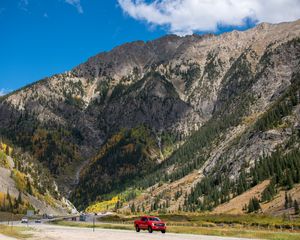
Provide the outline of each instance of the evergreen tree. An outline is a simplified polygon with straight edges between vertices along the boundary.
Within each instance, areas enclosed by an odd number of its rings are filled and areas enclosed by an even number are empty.
[[[286,191],[285,194],[285,204],[284,202],[285,209],[288,209],[289,207],[289,201],[288,196]]]
[[[247,186],[246,175],[244,169],[242,169],[239,177],[237,188],[237,194],[239,195],[245,191],[247,190]]]
[[[250,213],[254,212],[254,207],[252,199],[250,199],[248,205],[248,213]]]
[[[297,201],[298,200],[294,200],[294,207],[295,213],[297,216],[300,212],[299,205]]]
[[[254,211],[257,211],[261,209],[261,207],[259,203],[259,201],[255,196],[252,200],[253,202]]]
[[[292,189],[294,184],[292,176],[290,171],[288,171],[287,176],[287,181],[286,179],[287,182],[286,183],[287,187],[289,190]]]
[[[8,210],[11,211],[13,210],[13,206],[11,197],[8,189],[7,191],[7,195],[6,196],[8,203]]]
[[[132,213],[135,213],[136,211],[134,201],[133,204],[131,205],[131,209],[130,207]]]
[[[275,182],[274,178],[273,178],[269,185],[266,188],[262,193],[261,201],[264,202],[264,201],[268,201],[272,200],[273,197],[276,193]]]
[[[23,204],[22,195],[22,194],[20,191],[17,199],[17,201],[19,204]]]
[[[115,205],[115,211],[120,208],[122,207],[122,205],[121,201],[118,200]]]
[[[29,194],[32,195],[33,191],[32,193],[32,190],[31,184],[28,178],[27,180],[27,184],[26,189]]]
[[[259,202],[259,200],[255,197],[254,197],[249,200],[248,209],[248,213],[256,212],[261,209]]]
[[[288,197],[288,206],[289,208],[293,207],[293,200],[291,194],[289,194]]]
[[[9,146],[6,146],[5,154],[8,156],[10,155],[9,152]]]
[[[14,204],[13,210],[16,211],[18,211],[19,207],[19,201],[18,203],[17,199],[15,199]]]

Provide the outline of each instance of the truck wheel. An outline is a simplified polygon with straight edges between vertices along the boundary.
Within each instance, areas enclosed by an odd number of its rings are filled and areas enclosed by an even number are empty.
[[[154,231],[152,229],[149,225],[148,230],[148,232],[151,233]]]
[[[136,232],[140,232],[140,229],[138,225],[136,225]]]
[[[166,234],[166,230],[165,230],[160,231],[164,234],[165,232]]]

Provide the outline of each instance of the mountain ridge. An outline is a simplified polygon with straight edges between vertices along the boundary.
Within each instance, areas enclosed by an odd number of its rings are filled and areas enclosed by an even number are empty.
[[[291,84],[297,89],[299,69],[299,52],[300,20],[291,23],[271,24],[263,23],[252,29],[245,31],[235,31],[219,35],[166,36],[156,40],[145,42],[139,41],[119,46],[109,52],[101,53],[65,73],[52,76],[1,98],[0,109],[0,134],[14,143],[30,152],[49,169],[59,182],[63,192],[71,197],[78,207],[83,208],[97,200],[106,200],[112,192],[120,192],[133,188],[143,189],[143,200],[149,209],[154,202],[160,205],[169,203],[169,209],[183,208],[187,201],[184,196],[192,195],[196,185],[218,168],[224,169],[219,176],[229,176],[231,181],[235,181],[239,174],[232,179],[232,172],[239,172],[243,165],[253,166],[253,158],[258,159],[264,154],[270,154],[278,147],[297,135],[285,133],[286,129],[279,129],[274,125],[273,133],[265,129],[254,129],[252,141],[248,131],[289,91]],[[176,187],[176,182],[180,183],[185,190],[176,200],[173,192],[167,193],[168,182]],[[288,113],[291,119],[284,124],[295,130],[299,120],[291,108]],[[103,154],[99,154],[115,136],[122,136],[114,148],[110,148]],[[87,191],[87,182],[91,185],[106,180],[108,185]],[[129,150],[137,154],[137,162],[128,162],[125,157]],[[147,161],[148,171],[145,177],[141,176],[144,169],[137,163]],[[151,186],[157,187],[155,196],[162,195],[159,200],[153,200]],[[270,145],[263,150],[258,145],[266,142]],[[104,166],[104,162],[114,162],[113,166]],[[135,135],[139,128],[143,137]],[[100,173],[111,172],[104,178]],[[257,150],[255,154],[244,147]],[[115,168],[116,176],[112,173],[110,168]],[[98,169],[94,174],[85,174]],[[203,196],[193,203],[198,204]],[[79,180],[75,177],[80,170]],[[94,168],[89,169],[92,160]],[[116,188],[114,181],[120,183]],[[162,186],[158,187],[157,182],[161,182]],[[285,101],[291,98],[288,94]],[[135,199],[127,199],[126,203]],[[226,165],[232,169],[226,170]]]

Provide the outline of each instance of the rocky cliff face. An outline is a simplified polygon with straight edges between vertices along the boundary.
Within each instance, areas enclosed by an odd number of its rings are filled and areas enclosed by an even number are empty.
[[[22,150],[13,148],[13,147],[0,141],[0,197],[1,201],[0,206],[0,211],[22,214],[26,214],[27,209],[35,210],[39,214],[43,214],[64,215],[76,211],[74,207],[65,197],[60,194],[56,183],[55,182],[48,169],[46,169],[38,162],[27,153],[22,153]]]
[[[40,161],[46,165],[61,184],[64,191],[72,195],[78,205],[82,207],[114,190],[122,191],[134,184],[145,189],[158,181],[171,182],[177,187],[182,186],[189,195],[201,178],[217,170],[226,172],[234,179],[243,164],[250,164],[264,154],[268,154],[293,136],[289,132],[299,125],[299,120],[294,108],[288,115],[290,119],[285,127],[272,129],[257,129],[253,127],[275,103],[281,99],[293,83],[298,81],[299,76],[300,36],[300,21],[276,25],[263,24],[244,32],[235,31],[216,36],[212,35],[179,37],[172,35],[148,42],[139,41],[122,45],[108,52],[97,55],[70,71],[40,81],[2,98],[0,106],[0,119],[1,135],[29,151]],[[154,195],[162,195],[172,199],[172,206],[179,206],[184,201],[183,196],[174,198],[162,185],[158,189]],[[134,161],[128,162],[125,155],[135,153]],[[149,206],[153,199],[152,192],[142,198],[149,199]],[[143,172],[144,167],[141,163],[145,163],[148,168],[148,173]],[[141,136],[136,135],[137,129],[143,129]],[[106,186],[95,183],[105,180]],[[88,191],[87,183],[94,188]]]

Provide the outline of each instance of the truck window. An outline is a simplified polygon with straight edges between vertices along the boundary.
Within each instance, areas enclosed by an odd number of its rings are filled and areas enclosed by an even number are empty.
[[[148,219],[151,221],[158,221],[156,222],[160,221],[160,219],[155,217],[152,217]]]

